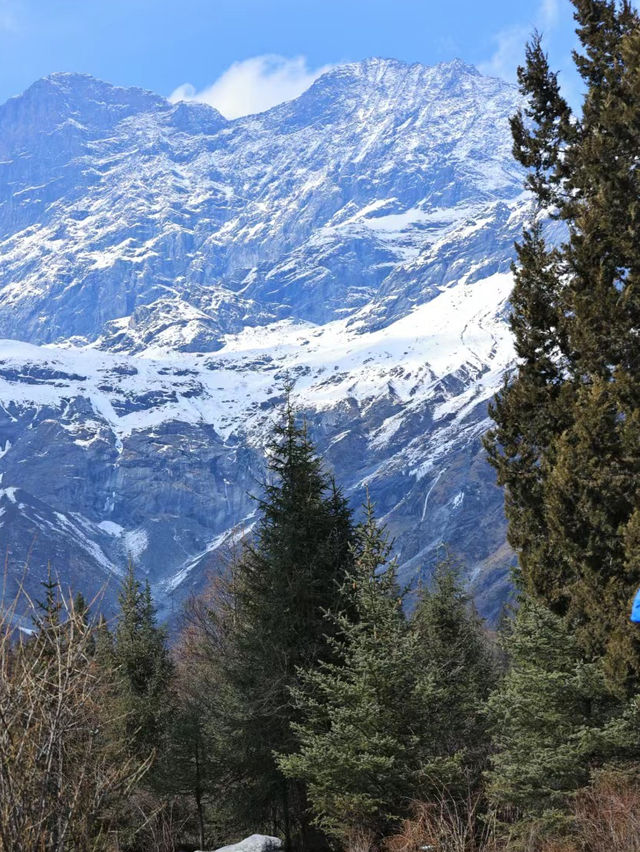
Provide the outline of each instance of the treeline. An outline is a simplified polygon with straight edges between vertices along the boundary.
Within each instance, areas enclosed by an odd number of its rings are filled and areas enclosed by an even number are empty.
[[[212,848],[254,832],[278,835],[289,849],[404,850],[432,847],[443,852],[630,852],[640,847],[640,628],[628,622],[631,599],[640,582],[640,20],[629,2],[573,0],[580,47],[574,58],[586,90],[581,115],[572,114],[536,35],[518,75],[526,104],[512,122],[515,158],[526,167],[536,207],[518,249],[511,319],[519,361],[493,404],[487,451],[505,491],[510,541],[519,559],[514,575],[517,599],[495,635],[486,630],[466,594],[460,568],[445,558],[428,583],[408,591],[400,588],[387,537],[370,504],[357,525],[342,494],[325,470],[289,403],[271,439],[268,477],[253,537],[203,596],[189,602],[181,633],[171,650],[156,619],[149,589],[129,570],[114,623],[106,624],[80,599],[69,602],[49,579],[42,602],[33,606],[33,633],[17,635],[13,611],[5,610],[0,640],[0,850],[161,850]],[[566,232],[562,245],[548,245],[545,228],[555,218]]]
[[[503,819],[523,821],[522,840],[537,848],[531,838],[564,836],[565,849],[638,849],[638,826],[632,816],[638,809],[640,662],[640,626],[629,623],[632,598],[640,583],[640,20],[635,5],[625,0],[572,0],[579,44],[573,56],[584,91],[581,114],[573,114],[536,34],[528,46],[519,81],[526,105],[512,120],[515,159],[528,170],[527,184],[536,206],[518,249],[511,321],[519,361],[490,409],[495,424],[485,443],[505,493],[510,542],[518,556],[519,609],[507,630],[509,669],[488,706],[497,722],[488,791]],[[550,245],[544,235],[550,220],[564,234],[563,243]]]
[[[189,602],[182,632],[170,653],[164,631],[157,624],[148,584],[140,584],[130,566],[120,594],[118,615],[112,625],[93,617],[82,597],[67,601],[51,577],[43,585],[43,601],[32,604],[33,631],[17,636],[11,609],[3,625],[0,706],[0,848],[4,850],[166,850],[213,847],[256,831],[280,836],[288,849],[377,846],[398,830],[416,800],[466,806],[480,795],[490,747],[490,720],[482,710],[500,675],[496,653],[467,597],[457,567],[443,561],[429,586],[418,589],[410,602],[399,586],[388,540],[367,504],[364,522],[356,525],[345,499],[325,471],[290,404],[275,430],[269,456],[269,477],[254,539],[202,596]]]
[[[111,624],[93,616],[83,599],[67,600],[51,577],[43,585],[43,601],[33,604],[34,630],[17,638],[9,610],[1,633],[0,746],[0,850],[117,850],[133,852],[214,848],[255,832],[277,835],[291,850],[405,850],[426,847],[453,852],[607,849],[613,831],[620,851],[636,848],[640,789],[635,782],[640,739],[637,701],[609,684],[603,658],[586,658],[568,621],[522,589],[519,606],[497,637],[486,630],[466,594],[459,566],[445,558],[427,583],[409,591],[400,589],[388,540],[369,503],[359,525],[315,453],[290,404],[271,441],[268,481],[254,538],[205,592],[187,605],[181,634],[169,651],[164,630],[157,625],[149,586],[138,581],[131,566],[121,589],[118,615]]]

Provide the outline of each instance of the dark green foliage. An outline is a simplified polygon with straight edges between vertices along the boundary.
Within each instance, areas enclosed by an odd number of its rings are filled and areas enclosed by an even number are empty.
[[[591,760],[607,751],[600,733],[618,708],[606,688],[601,665],[583,661],[580,648],[564,620],[533,600],[524,600],[504,637],[504,643],[511,667],[489,703],[495,752],[489,774],[489,794],[498,810],[511,820],[546,820],[553,824],[560,818],[575,791],[589,783]]]
[[[297,684],[299,670],[313,668],[327,655],[325,612],[336,608],[344,578],[351,565],[352,523],[348,505],[321,466],[305,429],[296,425],[294,411],[288,403],[283,424],[276,427],[269,451],[269,477],[260,506],[261,516],[253,544],[248,546],[232,573],[232,614],[226,621],[231,633],[226,639],[222,671],[225,739],[228,752],[228,769],[234,777],[238,794],[234,803],[240,825],[276,829],[290,841],[295,832],[302,836],[307,832],[306,802],[301,785],[286,779],[276,764],[274,753],[286,754],[293,750],[294,738],[290,727],[295,715],[289,690]]]
[[[73,611],[83,624],[88,629],[87,648],[88,652],[92,657],[95,653],[96,647],[96,631],[97,625],[94,624],[92,619],[89,605],[81,592],[77,592],[73,600]]]
[[[296,753],[280,758],[285,773],[305,781],[316,821],[329,834],[344,843],[361,834],[377,839],[393,830],[409,812],[412,800],[439,801],[442,796],[462,811],[477,788],[486,760],[489,740],[483,706],[496,679],[493,656],[477,616],[470,606],[455,567],[446,561],[438,567],[431,590],[423,590],[411,621],[405,616],[395,574],[395,562],[388,562],[389,546],[368,505],[367,520],[359,529],[354,568],[343,589],[347,609],[330,617],[337,631],[331,642],[334,659],[305,674],[301,687],[293,691],[302,719],[293,725],[299,744]]]
[[[505,490],[510,542],[518,553],[522,604],[505,642],[512,667],[491,702],[496,753],[489,778],[491,798],[506,818],[568,828],[568,808],[575,791],[589,784],[594,771],[605,764],[625,765],[637,758],[640,742],[635,724],[640,676],[640,634],[628,621],[631,598],[640,581],[640,256],[638,146],[640,123],[640,19],[629,3],[610,0],[573,0],[580,44],[574,60],[586,86],[582,115],[571,117],[536,36],[527,52],[527,61],[518,78],[530,107],[512,122],[515,156],[529,171],[529,185],[538,201],[535,216],[519,247],[511,320],[519,361],[516,374],[507,381],[491,410],[496,426],[487,436],[487,450]],[[546,215],[563,221],[567,242],[552,251],[545,244],[541,222]]]
[[[130,563],[119,597],[120,609],[117,620],[111,649],[105,635],[102,639],[103,651],[110,651],[111,663],[116,675],[126,740],[130,745],[133,756],[143,760],[161,747],[170,710],[169,690],[172,667],[167,648],[165,630],[157,626],[154,607],[148,582],[142,586],[136,578],[133,567]]]
[[[41,601],[36,601],[34,611],[35,616],[34,620],[38,634],[56,630],[61,621],[63,610],[63,604],[61,598],[59,580],[53,576],[50,565],[48,567],[46,580],[41,581],[41,585],[44,591],[44,599]]]
[[[113,636],[103,615],[102,614],[99,618],[94,631],[94,651],[96,660],[103,669],[109,669],[112,673],[114,668],[113,655]]]
[[[524,234],[522,243],[517,247],[519,262],[514,268],[515,284],[511,297],[512,309],[510,321],[520,362],[516,376],[508,376],[501,392],[490,407],[490,413],[497,425],[487,436],[485,441],[490,460],[497,470],[499,484],[506,486],[505,501],[509,522],[508,539],[518,554],[526,586],[553,601],[560,600],[563,588],[558,588],[558,575],[548,569],[555,557],[549,550],[544,494],[547,472],[552,460],[554,438],[570,423],[572,387],[565,382],[562,357],[562,341],[558,333],[558,257],[545,245],[540,222],[536,220]]]
[[[640,578],[640,565],[625,564],[625,529],[632,518],[637,487],[637,464],[624,447],[624,426],[620,426],[616,389],[611,382],[597,379],[587,388],[582,389],[575,407],[576,419],[573,427],[557,439],[555,466],[549,474],[546,497],[549,547],[563,556],[563,578],[568,601],[566,615],[584,652],[589,659],[603,655],[610,683],[622,692],[636,684],[640,657],[640,637],[629,621],[630,597]]]
[[[484,706],[498,679],[496,658],[484,628],[464,588],[458,567],[449,559],[445,559],[436,568],[430,588],[423,589],[410,625],[417,641],[415,673],[422,712],[419,749],[423,795],[433,798],[445,791],[449,800],[456,800],[461,805],[467,801],[470,793],[478,789],[488,756],[489,736]]]
[[[155,769],[156,786],[170,795],[192,800],[195,808],[199,848],[205,849],[205,837],[204,800],[213,790],[212,780],[215,776],[215,768],[212,764],[213,752],[206,737],[207,695],[200,693],[200,681],[190,679],[191,669],[184,667],[176,685],[177,694],[172,701],[173,712],[167,724],[166,743]]]
[[[184,614],[185,623],[177,647],[178,663],[177,668],[178,714],[174,720],[177,727],[176,741],[171,743],[167,757],[169,789],[197,800],[196,787],[202,788],[201,801],[208,845],[214,847],[259,828],[273,829],[261,815],[254,821],[253,805],[259,781],[250,776],[249,746],[242,735],[244,718],[238,696],[228,675],[233,653],[233,632],[236,618],[233,593],[234,583],[232,574],[217,575],[205,593],[189,601]],[[201,736],[204,744],[203,759],[196,762],[196,738]],[[176,775],[171,772],[174,760],[178,763]],[[191,714],[197,705],[197,720]]]
[[[557,200],[556,188],[564,173],[563,147],[566,140],[574,138],[575,130],[571,120],[571,111],[560,90],[557,73],[551,71],[541,43],[541,36],[537,32],[526,48],[526,64],[518,69],[518,81],[521,89],[528,97],[527,105],[512,118],[511,123],[513,142],[513,152],[515,159],[528,169],[527,185],[544,206]]]
[[[629,597],[640,582],[640,565],[629,552],[634,536],[628,528],[640,507],[640,205],[640,175],[637,167],[640,120],[640,18],[629,3],[610,0],[573,0],[580,44],[574,59],[587,89],[581,116],[571,116],[536,35],[527,52],[527,61],[518,78],[530,107],[513,121],[514,155],[529,171],[529,184],[539,203],[535,220],[519,247],[511,322],[520,361],[516,375],[504,386],[491,411],[496,425],[486,438],[489,455],[505,488],[510,541],[518,553],[522,587],[567,619],[585,656],[605,658],[605,669],[611,688],[628,695],[637,688],[640,676],[640,646],[626,619]],[[540,224],[543,213],[565,222],[567,243],[552,251],[545,245]]]
[[[279,763],[288,776],[304,781],[317,823],[331,835],[343,842],[361,832],[379,837],[406,811],[407,804],[418,788],[418,746],[420,706],[415,676],[416,638],[409,630],[396,580],[394,563],[387,563],[389,546],[376,524],[369,505],[367,521],[358,531],[355,564],[342,589],[350,610],[330,617],[334,635],[331,645],[334,659],[305,673],[301,686],[293,691],[302,719],[292,725],[299,745],[295,754],[281,755]]]

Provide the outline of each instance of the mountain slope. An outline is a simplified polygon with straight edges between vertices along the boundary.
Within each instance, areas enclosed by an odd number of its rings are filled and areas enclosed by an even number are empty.
[[[203,570],[251,524],[255,506],[247,494],[259,490],[264,439],[287,374],[296,380],[296,394],[320,448],[357,504],[367,486],[393,533],[406,577],[429,564],[443,539],[463,555],[488,594],[484,608],[495,609],[503,587],[491,577],[507,563],[501,497],[483,458],[479,439],[486,426],[486,404],[514,356],[504,320],[513,246],[528,210],[521,174],[511,159],[508,119],[519,103],[515,89],[458,61],[431,67],[371,59],[328,72],[299,98],[256,116],[229,121],[203,104],[170,104],[149,92],[117,88],[81,75],[52,75],[0,107],[0,336],[0,463],[5,513],[0,523],[14,560],[22,561],[31,541],[34,573],[53,552],[61,572],[69,571],[94,588],[120,571],[130,552],[166,600],[201,582]]]

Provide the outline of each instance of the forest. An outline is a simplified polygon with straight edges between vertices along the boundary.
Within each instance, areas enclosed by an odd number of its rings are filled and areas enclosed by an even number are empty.
[[[630,852],[640,849],[640,628],[628,619],[640,580],[640,16],[628,0],[573,0],[580,48],[573,57],[585,90],[582,112],[572,112],[536,32],[518,74],[525,107],[512,118],[513,156],[527,170],[533,215],[517,247],[510,320],[519,362],[492,403],[484,447],[504,492],[510,544],[517,557],[511,600],[495,630],[481,621],[466,591],[466,574],[451,542],[436,567],[408,589],[399,584],[392,543],[366,493],[356,515],[313,445],[304,417],[291,402],[291,387],[273,428],[256,527],[201,594],[188,601],[174,638],[158,623],[149,587],[129,565],[114,620],[102,617],[100,597],[89,602],[48,573],[39,600],[4,601],[0,623],[0,851],[9,852],[188,850],[217,848],[257,832],[278,837],[286,850],[493,852]],[[561,244],[547,239],[550,221],[562,226]]]

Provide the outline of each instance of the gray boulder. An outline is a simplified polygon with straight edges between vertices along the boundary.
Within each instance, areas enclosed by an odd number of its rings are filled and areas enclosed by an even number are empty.
[[[282,841],[277,837],[254,834],[236,844],[226,845],[215,852],[274,852],[274,850],[280,850],[283,846]]]

